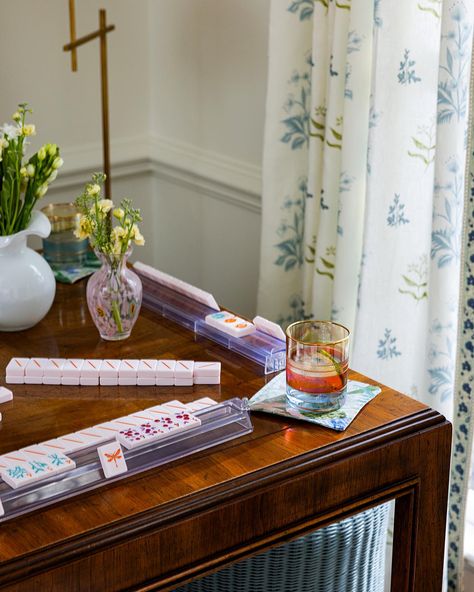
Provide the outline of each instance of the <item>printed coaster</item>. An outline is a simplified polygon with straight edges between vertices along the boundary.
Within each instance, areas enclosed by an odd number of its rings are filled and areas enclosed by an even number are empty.
[[[309,412],[302,412],[295,409],[288,404],[286,398],[286,372],[281,372],[268,383],[249,400],[251,411],[261,411],[310,422],[339,431],[344,431],[351,423],[363,407],[372,399],[382,391],[379,387],[357,381],[349,380],[347,384],[346,402],[339,410],[321,414]]]

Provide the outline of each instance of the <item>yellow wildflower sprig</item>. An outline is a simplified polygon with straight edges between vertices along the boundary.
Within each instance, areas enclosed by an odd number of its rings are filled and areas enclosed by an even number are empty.
[[[144,239],[137,224],[142,220],[139,209],[133,208],[131,200],[123,199],[118,208],[114,208],[114,202],[101,196],[101,188],[106,176],[102,173],[95,173],[92,177],[92,182],[85,185],[84,191],[75,201],[82,214],[75,235],[79,238],[88,238],[92,247],[105,254],[120,257],[126,253],[132,242],[137,245],[144,245]]]

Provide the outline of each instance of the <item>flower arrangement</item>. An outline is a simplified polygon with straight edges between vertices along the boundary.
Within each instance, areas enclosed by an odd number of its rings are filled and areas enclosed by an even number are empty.
[[[26,115],[33,112],[28,107],[27,103],[21,103],[12,117],[13,123],[0,126],[0,236],[12,235],[26,228],[30,221],[33,209],[37,201],[45,195],[50,184],[55,180],[59,169],[63,164],[57,144],[45,144],[30,158],[26,159],[25,154],[28,143],[27,138],[36,135],[35,125],[26,123]]]
[[[133,208],[129,199],[123,199],[118,208],[114,208],[113,201],[101,197],[101,186],[105,180],[105,174],[96,172],[92,177],[92,182],[86,185],[83,193],[76,199],[75,204],[82,213],[77,230],[75,232],[76,237],[81,239],[88,238],[92,247],[101,253],[108,255],[120,256],[125,254],[133,241],[136,245],[143,246],[145,241],[136,223],[142,220],[139,209]]]
[[[142,289],[140,279],[127,267],[126,262],[131,250],[132,244],[142,246],[145,242],[137,223],[142,220],[139,209],[133,208],[130,199],[123,199],[117,208],[110,199],[103,198],[101,188],[106,176],[101,173],[95,173],[92,177],[92,181],[86,185],[82,194],[74,202],[82,214],[75,232],[77,238],[88,239],[102,263],[102,268],[91,277],[87,287],[87,299],[90,313],[103,339],[110,340],[118,340],[128,337],[138,316],[142,297]]]

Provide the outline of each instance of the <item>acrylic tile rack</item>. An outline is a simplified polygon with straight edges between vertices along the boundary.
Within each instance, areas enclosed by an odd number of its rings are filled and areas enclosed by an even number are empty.
[[[283,370],[286,365],[286,342],[258,329],[251,334],[243,337],[234,337],[205,322],[206,316],[216,313],[216,310],[192,298],[192,293],[188,296],[160,283],[159,276],[154,277],[155,270],[144,264],[136,263],[134,269],[139,276],[143,285],[143,306],[174,321],[188,329],[213,341],[263,366],[265,374]]]
[[[123,451],[128,471],[111,478],[105,478],[97,452],[97,447],[91,447],[69,455],[75,462],[76,468],[44,480],[19,489],[12,489],[6,484],[0,481],[0,499],[5,513],[0,522],[31,512],[43,507],[120,480],[128,476],[148,470],[250,433],[253,429],[250,417],[247,399],[234,398],[195,412],[201,421],[201,425],[166,437],[145,446]]]

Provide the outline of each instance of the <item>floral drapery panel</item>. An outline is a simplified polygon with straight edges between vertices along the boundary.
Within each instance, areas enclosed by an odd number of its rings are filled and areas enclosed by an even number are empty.
[[[474,16],[473,4],[455,0],[423,0],[403,3],[384,0],[273,0],[270,19],[269,71],[263,176],[263,214],[260,279],[258,301],[259,313],[285,324],[306,317],[338,320],[354,330],[352,367],[423,401],[453,419],[453,399],[458,313],[460,262],[469,101],[469,83]],[[456,589],[455,573],[462,549],[452,539],[450,587]],[[453,518],[450,522],[458,536],[462,525]]]

